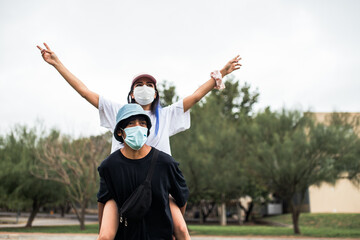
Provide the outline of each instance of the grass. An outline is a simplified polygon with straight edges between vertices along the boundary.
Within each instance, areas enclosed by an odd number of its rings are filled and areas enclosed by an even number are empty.
[[[326,228],[345,229],[360,229],[360,214],[328,214],[302,213],[300,216],[300,227]],[[286,214],[277,216],[264,218],[263,220],[279,223],[292,225],[291,214]]]
[[[293,229],[286,227],[262,226],[213,226],[189,225],[190,233],[192,235],[207,235],[230,236],[240,236],[244,235],[251,236],[294,236]],[[360,229],[341,229],[323,228],[319,229],[311,227],[301,227],[300,229],[302,234],[299,236],[316,237],[330,237],[353,238],[360,238]]]
[[[353,238],[360,238],[360,214],[300,214],[300,229],[302,234],[299,236],[318,237],[330,237]],[[191,235],[206,235],[229,236],[242,236],[246,235],[251,236],[294,236],[292,227],[262,226],[254,225],[250,226],[246,225],[241,226],[189,225],[189,228]],[[78,225],[72,226],[35,227],[31,228],[2,228],[0,231],[7,232],[30,232],[53,233],[91,233],[96,234],[98,231],[98,224],[86,225],[86,230],[82,231],[80,230]],[[291,215],[282,215],[280,216],[264,218],[263,220],[285,224],[291,224]]]

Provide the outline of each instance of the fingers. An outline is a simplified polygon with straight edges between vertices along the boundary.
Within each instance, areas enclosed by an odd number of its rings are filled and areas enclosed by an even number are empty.
[[[48,49],[46,50],[50,50],[51,51],[50,47],[45,43],[44,42],[44,46]]]
[[[37,44],[37,48],[41,51],[42,54],[46,52],[49,53],[51,53],[51,50],[49,46],[45,43],[43,43],[46,48],[47,49],[44,49],[38,45]]]
[[[232,65],[233,70],[237,70],[241,68],[240,67],[243,65],[237,62],[234,63]]]
[[[238,63],[238,60],[239,62],[242,58],[241,59],[240,55],[238,55],[235,57],[231,60],[230,59],[230,63]]]

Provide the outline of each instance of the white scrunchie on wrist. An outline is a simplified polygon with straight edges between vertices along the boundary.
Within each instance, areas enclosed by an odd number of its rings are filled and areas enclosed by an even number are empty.
[[[225,86],[223,82],[222,81],[222,75],[219,70],[214,70],[216,71],[211,72],[210,76],[215,80],[215,85],[214,89],[216,89],[221,90],[225,88]]]

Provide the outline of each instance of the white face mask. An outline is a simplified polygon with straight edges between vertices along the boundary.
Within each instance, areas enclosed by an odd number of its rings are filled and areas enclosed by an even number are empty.
[[[144,85],[142,86],[135,87],[134,92],[135,101],[139,104],[142,105],[147,105],[153,102],[154,100],[155,90],[154,88]]]

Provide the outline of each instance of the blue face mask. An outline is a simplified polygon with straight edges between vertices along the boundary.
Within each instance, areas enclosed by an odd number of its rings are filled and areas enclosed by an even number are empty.
[[[138,150],[144,145],[147,140],[147,135],[148,129],[144,127],[138,126],[134,127],[132,127],[126,128],[124,129],[126,136],[126,137],[124,140],[126,144],[134,150]]]

